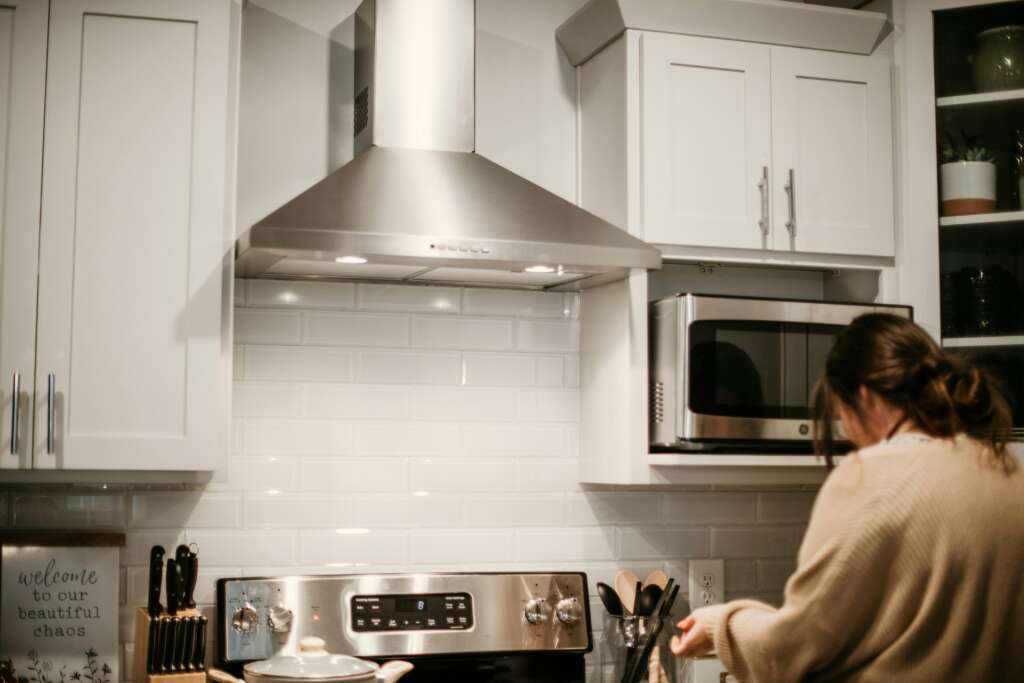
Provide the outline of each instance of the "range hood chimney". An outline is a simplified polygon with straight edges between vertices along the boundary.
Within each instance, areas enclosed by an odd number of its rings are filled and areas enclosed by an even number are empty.
[[[613,225],[475,153],[475,0],[366,0],[355,14],[355,159],[257,223],[236,244],[236,273],[243,277],[371,279],[546,289],[579,289],[626,277],[631,268],[659,268],[660,252]]]

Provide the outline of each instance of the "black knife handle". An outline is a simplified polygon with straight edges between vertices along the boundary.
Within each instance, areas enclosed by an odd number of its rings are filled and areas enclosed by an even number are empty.
[[[148,633],[147,652],[147,673],[151,674],[156,673],[157,652],[158,648],[161,619],[154,617],[150,617]]]
[[[174,670],[181,672],[185,670],[185,659],[187,640],[191,619],[190,617],[181,617],[178,627],[178,634],[174,658]]]
[[[164,657],[164,671],[171,672],[176,671],[176,654],[178,649],[180,634],[180,629],[182,618],[175,616],[168,620],[167,627],[169,631],[166,641],[166,651]]]
[[[163,564],[165,551],[163,547],[159,545],[154,545],[151,549],[150,557],[149,578],[148,612],[151,617],[155,617],[159,615],[162,610],[162,606],[160,602],[160,593],[161,589]]]
[[[197,646],[196,663],[199,671],[205,671],[206,634],[208,618],[201,615],[197,638]]]
[[[163,666],[164,660],[164,655],[166,650],[167,630],[168,620],[163,617],[157,618],[156,641],[152,649],[153,663],[151,668],[153,673],[159,673],[165,671]]]
[[[187,572],[184,604],[190,608],[196,608],[195,591],[198,575],[198,556],[191,552],[186,562]]]
[[[167,605],[167,613],[173,616],[177,613],[179,606],[180,587],[178,582],[179,572],[176,560],[172,559],[167,559],[166,583]]]

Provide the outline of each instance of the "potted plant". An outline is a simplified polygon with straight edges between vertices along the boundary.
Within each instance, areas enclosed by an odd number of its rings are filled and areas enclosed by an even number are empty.
[[[942,215],[947,216],[988,213],[996,210],[996,181],[997,175],[994,155],[987,148],[979,146],[959,146],[952,143],[943,144],[941,155],[942,163],[940,169]]]

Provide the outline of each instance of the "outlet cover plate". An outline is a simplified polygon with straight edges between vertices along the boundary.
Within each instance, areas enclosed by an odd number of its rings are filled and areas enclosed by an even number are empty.
[[[688,576],[689,599],[691,610],[696,609],[700,607],[724,602],[724,561],[720,559],[689,559]]]

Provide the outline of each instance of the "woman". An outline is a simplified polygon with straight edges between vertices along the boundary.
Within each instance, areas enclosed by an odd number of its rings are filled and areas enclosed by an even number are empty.
[[[1024,681],[1024,475],[1016,473],[1016,460],[1005,448],[1011,422],[1006,404],[986,375],[943,353],[921,327],[887,313],[860,316],[840,335],[828,358],[815,400],[817,441],[831,463],[835,417],[858,450],[833,470],[820,491],[781,609],[746,599],[699,609],[677,625],[683,634],[672,639],[674,654],[692,657],[715,650],[726,668],[744,683],[815,681],[962,682]]]

